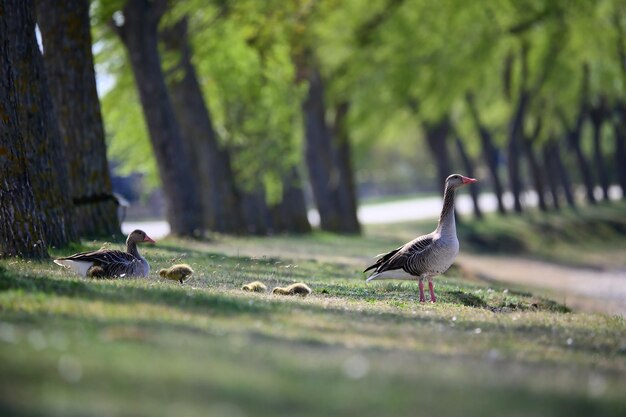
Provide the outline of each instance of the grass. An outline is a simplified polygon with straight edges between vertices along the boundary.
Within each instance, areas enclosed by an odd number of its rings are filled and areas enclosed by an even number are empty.
[[[269,239],[220,237],[211,243],[168,239],[143,249],[154,271],[177,262],[189,263],[197,273],[185,286],[158,278],[155,271],[146,279],[80,280],[51,262],[0,261],[0,415],[22,416],[139,415],[162,416],[210,415],[215,416],[397,416],[427,414],[442,416],[502,415],[507,416],[617,416],[626,414],[626,322],[620,317],[571,312],[564,306],[518,288],[464,280],[455,268],[436,280],[438,304],[420,304],[415,283],[390,281],[365,285],[361,271],[373,255],[399,245],[407,234],[432,227],[429,223],[370,228],[365,237],[340,237],[319,233],[306,237],[277,236]],[[564,261],[569,252],[582,245],[620,247],[624,240],[618,230],[594,241],[556,238],[545,256]],[[304,280],[314,291],[306,298],[241,292],[241,284],[261,279],[270,288]],[[463,223],[460,233],[498,233],[515,236],[533,219],[502,221],[494,217],[479,223]],[[593,219],[601,212],[616,210],[608,219],[620,218],[624,206],[602,207],[571,217]],[[523,235],[524,252],[534,256],[544,243],[529,232]],[[102,245],[92,242],[54,254],[59,255]],[[485,247],[472,242],[462,248],[483,251]],[[462,244],[471,239],[462,234]]]

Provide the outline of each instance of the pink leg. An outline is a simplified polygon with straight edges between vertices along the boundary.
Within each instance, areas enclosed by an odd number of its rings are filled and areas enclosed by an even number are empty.
[[[425,302],[424,288],[423,279],[420,278],[419,281],[420,300],[420,302]]]
[[[431,279],[429,279],[428,286],[429,284],[430,300],[433,303],[437,302],[436,301],[436,297],[434,291],[434,287],[433,283]]]

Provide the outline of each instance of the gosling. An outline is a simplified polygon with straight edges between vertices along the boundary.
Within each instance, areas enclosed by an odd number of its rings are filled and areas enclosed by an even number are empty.
[[[252,292],[266,292],[267,290],[267,286],[261,282],[259,281],[255,281],[250,283],[249,283],[242,286],[241,288],[243,291]]]
[[[273,289],[272,294],[285,295],[299,295],[303,297],[309,295],[312,291],[306,284],[302,283],[295,283],[285,287],[277,287]]]
[[[90,278],[96,278],[100,279],[108,277],[107,276],[105,270],[101,267],[96,265],[92,265],[87,271],[86,276]]]
[[[159,271],[159,275],[164,278],[175,281],[178,281],[182,284],[189,279],[194,272],[190,266],[186,264],[178,264],[166,269],[162,269]]]

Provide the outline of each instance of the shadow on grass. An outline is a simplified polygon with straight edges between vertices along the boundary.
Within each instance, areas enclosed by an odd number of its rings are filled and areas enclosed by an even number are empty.
[[[461,304],[465,306],[484,308],[488,306],[486,302],[481,298],[473,294],[460,291],[449,291],[444,294],[453,302]]]
[[[192,310],[198,310],[225,315],[242,313],[261,314],[276,310],[276,308],[268,304],[256,303],[250,303],[245,299],[209,294],[205,292],[196,292],[190,294],[178,288],[153,288],[147,289],[128,286],[124,287],[118,287],[103,285],[94,285],[89,281],[84,281],[57,279],[27,274],[9,274],[4,268],[0,267],[0,292],[17,289],[27,292],[39,292],[61,296],[126,303],[138,301]]]

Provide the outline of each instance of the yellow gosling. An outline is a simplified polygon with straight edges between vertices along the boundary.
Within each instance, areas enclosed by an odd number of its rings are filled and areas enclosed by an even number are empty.
[[[249,283],[242,286],[241,288],[243,291],[252,292],[266,292],[267,290],[267,286],[263,283],[259,281],[255,281],[250,283]]]
[[[302,283],[295,283],[285,287],[277,287],[273,289],[272,294],[285,295],[299,295],[304,297],[310,294],[313,291],[306,284]]]
[[[182,284],[191,277],[194,272],[190,266],[186,264],[178,264],[166,269],[162,269],[159,271],[159,275],[164,278],[175,281],[178,281]]]

